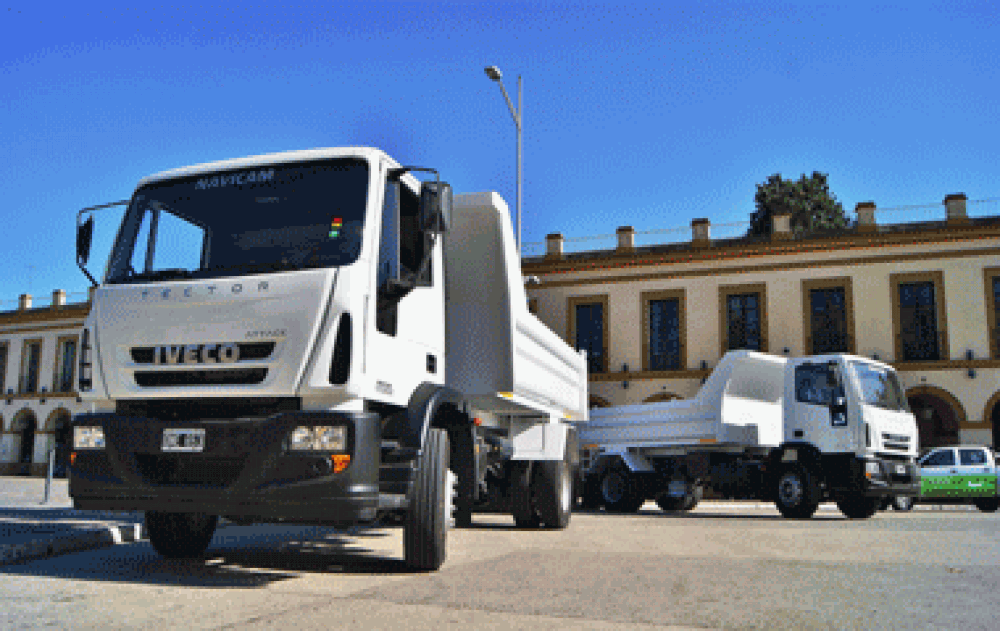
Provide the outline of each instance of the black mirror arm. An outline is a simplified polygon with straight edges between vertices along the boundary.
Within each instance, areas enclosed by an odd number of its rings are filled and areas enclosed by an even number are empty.
[[[83,256],[79,251],[81,245],[77,243],[77,263],[81,270],[96,288],[99,284],[90,272],[86,269],[84,256],[88,256],[92,238],[92,228],[88,231],[86,252]],[[82,225],[80,221],[84,214],[92,211],[130,204],[130,200],[120,200],[120,201],[92,206],[81,209],[77,215],[77,224],[78,236]],[[90,220],[92,226],[92,217]]]
[[[94,287],[98,286],[100,284],[96,280],[86,268],[79,258],[77,260],[78,265],[81,270],[87,277],[91,282]]]

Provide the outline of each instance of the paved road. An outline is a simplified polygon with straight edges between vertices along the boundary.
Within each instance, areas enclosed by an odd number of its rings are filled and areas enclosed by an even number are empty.
[[[835,511],[821,511],[812,521],[785,521],[773,510],[706,504],[687,516],[663,516],[650,503],[640,515],[576,514],[567,532],[517,531],[508,516],[477,516],[477,528],[452,531],[448,563],[437,573],[413,574],[403,568],[400,530],[375,530],[353,538],[324,528],[231,526],[219,531],[205,562],[169,562],[158,558],[146,541],[0,567],[0,628],[147,628],[182,627],[190,629],[365,628],[614,628],[663,624],[680,628],[787,629],[838,628],[994,628],[1000,605],[1000,516],[968,512],[885,513],[866,521],[846,521]]]

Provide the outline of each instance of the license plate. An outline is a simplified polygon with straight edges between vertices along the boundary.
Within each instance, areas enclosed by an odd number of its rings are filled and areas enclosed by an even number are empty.
[[[906,469],[905,465],[895,465],[895,472],[900,475],[904,475],[906,473]]]
[[[205,443],[205,429],[186,429],[168,428],[163,430],[162,451],[167,452],[203,452]]]

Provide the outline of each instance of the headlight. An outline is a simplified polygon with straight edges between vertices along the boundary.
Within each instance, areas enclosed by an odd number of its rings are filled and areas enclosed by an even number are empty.
[[[289,448],[295,451],[345,451],[347,446],[347,428],[343,426],[299,426],[291,433]]]
[[[73,445],[74,449],[104,449],[105,445],[105,438],[103,428],[99,427],[78,426],[74,428],[73,441]]]
[[[867,461],[865,464],[865,473],[866,477],[871,478],[877,478],[882,477],[881,467],[879,462],[871,461]]]

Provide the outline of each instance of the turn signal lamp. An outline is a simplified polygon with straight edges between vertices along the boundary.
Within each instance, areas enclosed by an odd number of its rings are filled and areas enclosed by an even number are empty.
[[[345,470],[350,463],[352,457],[348,454],[337,454],[330,456],[333,463],[333,473],[339,473]]]

